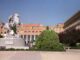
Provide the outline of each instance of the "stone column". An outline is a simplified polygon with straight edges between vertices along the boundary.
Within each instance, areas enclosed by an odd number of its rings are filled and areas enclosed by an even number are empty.
[[[33,47],[32,46],[32,35],[30,35],[30,37],[29,48]]]
[[[23,38],[24,40],[24,36],[23,34]]]
[[[23,40],[24,39],[24,35],[22,35]]]
[[[36,40],[36,35],[34,35],[34,40]]]
[[[34,40],[32,44],[33,45],[35,45],[36,35],[34,35]]]
[[[26,43],[28,43],[28,35],[26,35]]]
[[[30,35],[30,43],[32,40],[32,35]]]

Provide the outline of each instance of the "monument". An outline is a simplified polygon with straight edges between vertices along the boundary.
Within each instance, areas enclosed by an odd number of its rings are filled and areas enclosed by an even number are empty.
[[[17,26],[21,25],[20,24],[20,21],[19,16],[16,12],[15,14],[10,16],[9,18],[9,22],[4,25],[4,27],[7,31],[6,36],[4,37],[10,36],[8,35],[15,37],[13,36],[17,35],[16,29],[17,31]]]
[[[20,26],[20,22],[19,15],[16,13],[12,15],[9,17],[9,19],[8,23],[5,23],[3,27],[6,29],[6,33],[2,36],[4,36],[4,38],[0,38],[0,46],[5,46],[7,48],[12,48],[19,49],[23,48],[26,49],[25,45],[25,41],[21,38],[20,37],[17,33],[16,30],[17,32],[17,26]]]

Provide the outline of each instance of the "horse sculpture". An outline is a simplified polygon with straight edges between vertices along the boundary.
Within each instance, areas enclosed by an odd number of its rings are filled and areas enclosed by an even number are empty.
[[[7,31],[7,35],[8,34],[14,35],[12,34],[17,34],[16,29],[17,31],[17,26],[20,25],[20,21],[19,16],[16,12],[15,14],[10,16],[9,19],[9,23],[6,23],[4,26],[4,27]]]

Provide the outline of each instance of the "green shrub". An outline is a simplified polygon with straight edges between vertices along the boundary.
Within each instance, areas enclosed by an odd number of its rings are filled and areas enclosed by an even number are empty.
[[[21,49],[9,48],[7,49],[3,47],[2,48],[1,46],[0,51],[28,51],[28,49]]]
[[[77,43],[76,46],[79,50],[80,48],[80,43]]]
[[[37,37],[35,49],[40,50],[53,51],[63,51],[64,49],[63,45],[60,43],[59,44],[59,39],[57,34],[53,31],[49,30],[46,30],[42,32],[38,38]]]
[[[5,50],[9,51],[26,51],[28,49],[21,49],[10,48]]]

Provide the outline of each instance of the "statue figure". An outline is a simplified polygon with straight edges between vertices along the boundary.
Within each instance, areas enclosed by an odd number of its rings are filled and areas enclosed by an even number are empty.
[[[20,21],[19,16],[16,12],[15,14],[10,16],[9,19],[9,23],[6,23],[4,26],[5,29],[7,29],[7,34],[11,34],[12,35],[17,34],[16,29],[17,31],[17,26],[20,25]]]
[[[25,42],[24,44],[25,41],[21,38],[19,34],[17,34],[17,27],[19,27],[20,23],[19,15],[16,13],[14,14],[9,17],[8,23],[5,23],[3,27],[4,33],[2,36],[4,37],[1,39],[2,43],[1,41],[0,46],[2,46],[8,49],[8,48],[21,49],[25,49]]]

